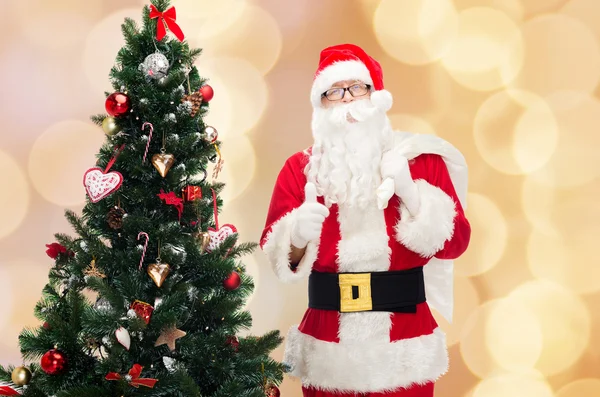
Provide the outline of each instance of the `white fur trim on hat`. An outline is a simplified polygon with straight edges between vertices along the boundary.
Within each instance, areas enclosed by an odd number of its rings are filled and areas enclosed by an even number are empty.
[[[386,112],[392,108],[393,102],[392,94],[386,90],[380,90],[371,93],[371,103],[377,108],[384,112]]]
[[[311,102],[314,107],[321,107],[321,95],[330,88],[335,83],[340,81],[356,79],[372,86],[373,84],[369,71],[363,63],[357,60],[351,60],[336,62],[325,68],[315,77],[311,91]]]

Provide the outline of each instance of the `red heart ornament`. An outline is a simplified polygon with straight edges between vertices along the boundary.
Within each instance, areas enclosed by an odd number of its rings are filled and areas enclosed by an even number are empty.
[[[94,167],[87,170],[84,175],[83,182],[90,200],[95,203],[110,195],[110,194],[119,189],[123,181],[123,177],[121,173],[114,171],[106,173],[99,167]]]
[[[238,232],[235,226],[230,224],[226,224],[221,226],[218,230],[213,228],[208,228],[208,232],[210,236],[210,241],[206,249],[207,252],[211,252],[219,247],[223,242],[226,238]]]

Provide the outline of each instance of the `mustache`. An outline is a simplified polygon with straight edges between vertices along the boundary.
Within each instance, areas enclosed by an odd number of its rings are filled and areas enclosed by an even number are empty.
[[[382,111],[372,105],[370,101],[366,99],[362,99],[345,104],[339,104],[329,109],[328,108],[329,115],[328,119],[332,123],[339,126],[349,124],[349,116],[357,122],[363,122],[372,118]]]

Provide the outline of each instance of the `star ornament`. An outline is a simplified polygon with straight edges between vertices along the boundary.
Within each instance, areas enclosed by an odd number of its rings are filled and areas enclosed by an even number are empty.
[[[175,325],[173,325],[163,329],[161,334],[155,343],[155,347],[161,346],[166,344],[172,352],[176,349],[176,340],[186,336],[186,332],[181,330],[177,329]]]

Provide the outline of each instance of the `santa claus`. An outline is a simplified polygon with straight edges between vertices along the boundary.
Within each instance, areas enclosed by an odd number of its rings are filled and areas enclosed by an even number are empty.
[[[284,361],[289,367],[290,374],[301,378],[304,396],[370,396],[433,397],[435,381],[449,369],[445,336],[429,310],[433,306],[449,319],[452,311],[452,261],[466,250],[470,237],[470,227],[464,213],[466,190],[466,167],[463,155],[448,143],[434,136],[393,131],[386,113],[392,106],[392,95],[384,89],[380,64],[355,45],[345,44],[326,48],[322,53],[311,91],[311,100],[314,110],[312,124],[313,146],[288,158],[277,179],[260,244],[279,278],[286,283],[308,278],[309,306],[300,324],[291,328],[287,337]]]

